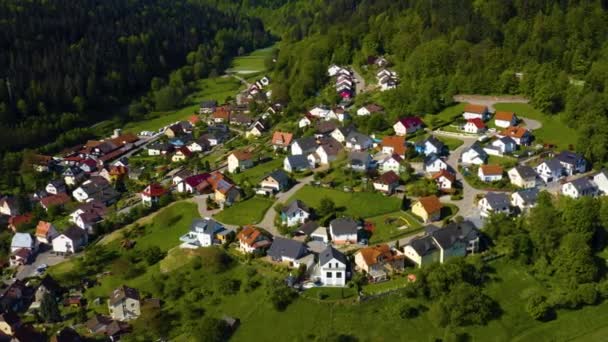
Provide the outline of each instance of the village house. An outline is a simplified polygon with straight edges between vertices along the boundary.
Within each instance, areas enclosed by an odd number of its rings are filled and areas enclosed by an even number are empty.
[[[320,143],[314,153],[308,155],[307,159],[308,159],[310,165],[315,167],[318,165],[327,165],[332,162],[336,160],[338,156],[343,150],[342,145],[331,137],[320,139]]]
[[[47,211],[52,207],[62,207],[66,204],[70,202],[71,199],[70,196],[65,193],[59,193],[59,194],[46,197],[42,198],[39,202],[42,208],[46,211]]]
[[[491,144],[492,147],[502,154],[508,154],[513,152],[517,149],[517,145],[516,143],[512,138],[508,137],[503,137],[493,141]],[[487,149],[486,152],[488,152]]]
[[[593,183],[596,185],[597,189],[597,194],[600,195],[604,195],[608,194],[608,175],[606,171],[607,170],[602,169],[602,170],[593,176]]]
[[[219,106],[221,107],[216,107],[216,108],[211,117],[211,123],[226,123],[230,122],[231,113],[227,106]]]
[[[311,215],[311,211],[301,200],[295,200],[281,210],[281,220],[284,225],[291,227],[299,225],[304,223]]]
[[[67,189],[65,182],[63,179],[58,179],[50,182],[46,185],[45,190],[48,194],[55,195],[59,193],[65,193]]]
[[[70,186],[74,186],[80,183],[80,182],[86,178],[86,174],[81,168],[73,166],[69,166],[67,167],[66,167],[62,174],[63,177],[66,185]]]
[[[392,154],[398,154],[401,158],[405,158],[405,156],[407,149],[406,139],[402,136],[384,136],[380,144],[382,148],[380,152],[391,155]]]
[[[128,323],[120,322],[116,321],[109,317],[98,314],[96,314],[86,322],[85,325],[88,331],[92,334],[103,335],[111,341],[119,341],[121,336],[131,331],[131,327]]]
[[[51,169],[56,163],[53,157],[44,155],[37,154],[32,157],[32,168],[37,172],[49,172]]]
[[[438,197],[434,195],[430,195],[432,196],[421,197],[416,201],[412,207],[412,213],[413,213],[422,219],[422,221],[426,223],[434,221],[438,221],[441,217],[441,211],[443,206]]]
[[[388,274],[395,272],[399,272],[403,270],[405,257],[402,252],[397,249],[389,247],[386,243],[378,245],[362,248],[354,256],[354,260],[355,264],[359,270],[365,272],[369,281],[372,282],[378,282],[387,280]]]
[[[228,172],[232,173],[236,173],[252,167],[254,166],[253,157],[253,153],[245,150],[237,150],[230,154],[228,158]]]
[[[358,233],[359,225],[356,221],[351,218],[338,218],[331,221],[329,228],[331,239],[333,243],[338,245],[343,244],[356,244],[358,241]]]
[[[371,169],[373,160],[370,154],[366,152],[349,152],[348,157],[348,167],[352,170],[360,172],[365,172]]]
[[[501,180],[503,177],[503,170],[502,166],[498,165],[481,165],[478,169],[478,177],[481,181],[486,182],[492,182]]]
[[[489,192],[478,202],[478,206],[481,212],[480,213],[481,217],[488,217],[493,214],[499,213],[503,213],[509,215],[511,211],[510,208],[510,202],[509,197],[506,193],[498,192]]]
[[[73,197],[79,202],[83,203],[95,200],[99,201],[107,205],[109,205],[117,201],[120,195],[108,181],[101,177],[93,177],[86,181],[79,187],[72,192]]]
[[[563,151],[558,154],[554,157],[560,162],[563,168],[563,172],[568,176],[571,176],[578,173],[582,173],[586,172],[587,168],[587,162],[581,154],[569,151]]]
[[[186,168],[182,168],[184,169],[181,169],[173,175],[172,182],[172,186],[176,186],[182,182],[187,178],[194,175],[194,173],[190,170]]]
[[[383,107],[376,104],[368,104],[364,106],[363,106],[356,111],[358,112],[356,112],[358,116],[368,116],[372,114],[384,112],[384,108]]]
[[[182,248],[195,249],[201,247],[207,247],[222,243],[218,236],[228,231],[222,224],[206,216],[204,219],[194,219],[191,225],[189,232],[180,237],[181,244],[180,247]]]
[[[424,158],[424,171],[430,174],[449,169],[449,165],[441,158],[438,155],[434,154],[430,154]]]
[[[536,166],[535,170],[538,175],[545,183],[549,183],[561,179],[564,175],[563,167],[559,160],[552,158],[554,159],[545,160]]]
[[[94,225],[102,221],[107,212],[107,208],[105,204],[99,201],[94,200],[86,203],[77,208],[75,211],[70,214],[70,222],[74,223],[78,227],[85,230],[90,234],[94,234]]]
[[[56,229],[52,223],[44,221],[39,221],[39,222],[36,228],[35,235],[39,243],[50,244],[53,239],[59,234]]]
[[[394,131],[397,136],[406,136],[407,134],[411,134],[423,128],[424,124],[419,117],[409,116],[411,117],[405,117],[398,120],[393,126]]]
[[[373,140],[368,136],[364,134],[355,131],[351,131],[348,135],[346,139],[346,148],[356,151],[363,151],[368,149],[373,146]]]
[[[597,192],[597,188],[595,184],[587,177],[582,177],[566,183],[561,186],[561,193],[566,196],[576,199],[585,196],[594,196]]]
[[[192,157],[193,155],[192,151],[190,151],[187,146],[182,146],[178,148],[177,148],[174,154],[172,155],[171,160],[173,162],[181,162],[186,160]]]
[[[341,127],[334,121],[319,121],[315,123],[314,131],[315,129],[315,137],[320,138],[326,136],[331,136],[334,131],[339,127]]]
[[[199,114],[209,114],[213,113],[216,109],[217,105],[217,101],[213,100],[205,100],[201,102],[199,109]]]
[[[159,203],[161,197],[166,193],[166,189],[161,185],[157,183],[152,183],[147,186],[141,193],[141,197],[143,205],[147,206],[151,206],[155,205]]]
[[[495,113],[494,120],[495,124],[497,127],[506,128],[510,126],[516,126],[518,121],[516,116],[515,113],[506,111],[498,111]]]
[[[393,154],[383,159],[379,163],[379,171],[382,173],[392,171],[398,174],[404,171],[405,168],[403,164],[403,158],[396,154]]]
[[[38,241],[32,237],[32,235],[28,233],[15,233],[11,241],[11,248],[10,246],[11,253],[16,251],[20,249],[26,249],[31,251],[36,252],[38,248]]]
[[[311,153],[315,152],[318,146],[316,138],[312,136],[296,139],[291,145],[291,155],[307,155]]]
[[[306,156],[302,155],[292,155],[285,157],[283,164],[283,169],[287,172],[293,172],[304,171],[310,169],[311,167],[308,160]]]
[[[147,146],[147,151],[149,156],[157,156],[166,155],[170,153],[174,150],[174,146],[173,145],[166,142],[159,141],[155,141]]]
[[[269,237],[265,235],[258,229],[252,226],[246,226],[236,235],[236,239],[239,243],[239,250],[244,253],[249,254],[259,253],[268,248],[272,243]]]
[[[7,196],[5,197],[0,198],[0,215],[13,216],[20,215],[19,208],[16,198],[11,196],[11,197]]]
[[[483,105],[472,104],[468,104],[464,106],[463,116],[465,120],[474,119],[479,119],[483,121],[487,121],[489,118],[489,112],[487,107]]]
[[[82,248],[88,243],[88,236],[86,231],[78,227],[72,226],[52,240],[53,252],[60,255],[67,255],[72,254],[78,252]]]
[[[108,309],[111,317],[116,320],[121,321],[127,321],[138,318],[141,313],[140,295],[138,290],[123,285],[112,292],[108,300]]]
[[[211,142],[205,137],[202,136],[197,139],[191,141],[187,146],[188,150],[192,152],[203,152],[209,150],[211,147]]]
[[[260,187],[263,189],[269,189],[273,192],[278,192],[286,190],[289,186],[290,182],[289,176],[285,172],[281,170],[275,170],[270,173],[264,177],[260,183]]]
[[[330,245],[326,249],[319,253],[318,268],[320,274],[319,281],[325,286],[344,287],[346,284],[348,262],[346,256],[342,253],[334,248]]]
[[[392,171],[387,171],[389,172],[384,173],[377,178],[373,182],[374,189],[388,195],[392,194],[399,185],[400,178],[396,173]]]
[[[313,232],[315,232],[319,226],[318,222],[311,220],[303,224],[294,231],[295,236],[308,236],[310,237]]]
[[[538,188],[529,188],[517,191],[511,194],[511,206],[518,210],[521,213],[525,212],[536,205],[539,192]]]
[[[215,202],[221,205],[230,205],[240,200],[241,198],[241,190],[226,176],[219,172],[213,172],[209,178],[206,182],[210,185],[214,193],[213,197]]]
[[[313,120],[313,117],[308,114],[307,114],[301,118],[298,122],[298,126],[299,128],[303,128],[307,127],[311,125]]]
[[[518,165],[509,170],[507,174],[510,180],[510,183],[519,187],[524,188],[534,188],[537,184],[537,174],[535,170],[531,167],[526,165]]]
[[[0,332],[6,336],[11,336],[15,335],[16,331],[22,326],[22,322],[17,314],[11,311],[7,311],[0,314]]]
[[[439,190],[442,191],[449,191],[453,189],[456,179],[455,175],[451,172],[445,169],[441,169],[441,170],[437,172],[432,175],[432,179],[436,182]]]
[[[511,126],[498,133],[498,137],[509,137],[513,139],[518,145],[530,145],[532,140],[532,136],[530,132],[526,128],[518,126]]]
[[[448,150],[444,143],[435,137],[436,136],[431,135],[422,141],[415,144],[415,149],[417,153],[426,155],[427,156],[433,154],[439,155],[440,156],[445,154]]]
[[[489,157],[485,150],[477,143],[475,143],[463,151],[460,158],[461,163],[468,165],[481,165],[486,163]]]
[[[8,220],[8,228],[12,230],[13,232],[17,232],[17,231],[22,225],[31,223],[33,219],[33,215],[31,213],[27,213],[22,215],[10,216]]]
[[[89,174],[97,170],[97,163],[95,160],[87,158],[87,159],[82,160],[79,165],[79,166],[85,173]]]
[[[463,127],[463,130],[468,133],[479,134],[484,132],[488,129],[484,123],[481,119],[477,118],[472,118],[474,119],[468,119],[466,123]]]
[[[354,127],[352,126],[346,126],[342,127],[336,127],[330,134],[330,136],[340,143],[345,143],[350,133],[355,131]]]
[[[407,245],[403,249],[405,256],[417,266],[422,267],[435,262],[444,263],[453,257],[464,256],[468,254],[479,252],[479,230],[471,223],[466,221],[459,223],[451,223],[443,228],[432,226],[425,227],[425,236],[414,239]]]
[[[190,194],[198,193],[204,193],[208,185],[207,180],[212,176],[208,173],[199,174],[188,176],[182,181],[177,184],[177,191],[180,193],[192,193]]]
[[[293,134],[291,133],[283,132],[279,131],[275,131],[273,134],[271,142],[274,150],[287,150],[291,144],[291,143],[293,139]]]
[[[276,262],[284,262],[288,263],[291,267],[299,267],[298,259],[299,260],[304,257],[308,254],[308,249],[302,242],[291,239],[288,239],[280,237],[275,237],[270,247],[267,252],[267,256],[272,260]]]

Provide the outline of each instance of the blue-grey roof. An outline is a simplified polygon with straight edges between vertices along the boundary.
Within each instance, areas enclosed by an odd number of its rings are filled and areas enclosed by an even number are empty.
[[[520,176],[521,177],[525,179],[534,178],[538,175],[537,174],[535,170],[531,167],[526,165],[519,165],[515,167],[515,169]]]
[[[295,169],[300,169],[307,168],[309,167],[309,163],[307,159],[304,155],[291,155],[287,157],[288,162],[291,167]]]
[[[425,236],[418,238],[413,239],[409,244],[416,252],[418,255],[423,256],[428,254],[432,252],[437,249],[435,244],[431,235],[425,235]]]
[[[283,257],[294,259],[298,259],[305,255],[307,250],[305,246],[302,242],[290,239],[283,238],[279,237],[275,237],[272,244],[267,252],[267,255],[274,259],[280,259]]]
[[[476,142],[477,143],[472,144],[468,150],[472,150],[476,152],[479,155],[483,157],[488,155],[480,144]]]
[[[510,204],[510,201],[508,196],[504,193],[500,192],[499,193],[493,192],[488,192],[485,196],[486,199],[490,207],[495,208],[501,208],[507,206],[507,208]]]
[[[581,177],[570,182],[578,192],[584,192],[586,191],[595,189],[595,185],[586,177]]]
[[[556,159],[563,163],[574,165],[582,159],[583,159],[582,155],[579,154],[574,152],[568,151],[563,151],[554,157],[556,158]]]
[[[459,241],[467,242],[475,239],[479,236],[479,232],[473,223],[466,221],[459,223],[454,222],[449,224],[443,228],[435,229],[431,234],[435,241],[442,249],[446,249],[451,247],[455,243]]]
[[[11,244],[11,248],[32,248],[33,244],[33,240],[32,236],[28,233],[15,233],[15,234],[12,239]]]
[[[263,178],[267,178],[269,177],[275,179],[278,183],[283,184],[289,182],[289,177],[286,172],[285,172],[282,170],[275,170]]]
[[[434,136],[432,135],[425,139],[423,143],[429,143],[433,146],[438,150],[441,150],[445,148],[445,144]]]
[[[351,152],[348,154],[348,158],[351,165],[366,165],[371,159],[371,157],[369,153],[365,152]]]
[[[215,234],[215,233],[225,229],[223,225],[212,219],[208,218],[202,219],[194,219],[190,227],[190,231],[193,232],[207,234]]]
[[[545,160],[544,162],[552,172],[557,173],[561,171],[562,170],[562,166],[559,160],[555,158],[551,158],[553,159]]]
[[[506,144],[516,145],[516,141],[510,137],[506,136],[499,139],[503,144],[508,145]]]
[[[352,144],[364,145],[371,144],[372,142],[371,138],[368,136],[364,134],[355,131],[351,131],[346,138],[346,141],[351,143]]]
[[[538,189],[534,188],[529,188],[531,189],[526,189],[518,191],[515,193],[521,197],[525,204],[531,204],[536,203],[538,197],[539,191]]]
[[[296,144],[304,151],[308,151],[315,150],[317,147],[317,142],[314,136],[308,136],[310,137],[305,137],[298,139],[293,143]]]
[[[330,224],[333,234],[338,235],[345,235],[356,234],[358,229],[358,225],[356,221],[351,218],[338,218],[331,221]]]
[[[339,261],[345,265],[347,265],[347,260],[345,255],[339,251],[334,248],[330,245],[324,250],[319,254],[319,263],[321,266],[326,264],[332,260],[333,259],[335,259]]]

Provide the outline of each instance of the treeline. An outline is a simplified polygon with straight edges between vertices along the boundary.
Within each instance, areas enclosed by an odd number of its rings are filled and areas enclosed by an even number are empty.
[[[402,114],[418,114],[435,113],[451,103],[453,95],[459,93],[502,94],[521,94],[531,99],[534,106],[547,113],[565,112],[564,118],[581,132],[578,147],[593,161],[608,161],[608,96],[607,92],[608,72],[608,15],[605,2],[587,0],[581,1],[506,1],[500,0],[466,1],[459,0],[439,1],[413,0],[406,1],[318,0],[291,2],[281,8],[268,24],[283,35],[273,81],[275,98],[292,101],[293,111],[301,110],[327,81],[326,68],[330,63],[364,65],[369,56],[386,55],[400,76],[401,86],[396,90],[383,93],[381,100],[390,111]]]
[[[0,6],[0,71],[0,128],[4,133],[0,138],[0,151],[42,144],[51,141],[59,134],[73,128],[104,119],[115,113],[111,109],[128,102],[134,94],[143,93],[152,87],[161,87],[181,80],[163,80],[172,71],[188,63],[191,67],[179,75],[187,81],[219,73],[227,66],[231,57],[269,44],[270,38],[261,21],[241,14],[235,3],[227,3],[225,11],[217,8],[214,1],[200,0],[194,1],[178,0],[169,2],[160,0],[106,1],[87,0],[76,3],[63,0],[37,1],[0,0]],[[172,90],[163,90],[173,96]]]

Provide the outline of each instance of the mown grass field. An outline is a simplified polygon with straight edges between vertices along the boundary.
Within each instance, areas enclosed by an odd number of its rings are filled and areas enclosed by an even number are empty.
[[[273,159],[269,161],[257,165],[252,168],[244,170],[236,174],[230,175],[231,179],[240,184],[248,183],[252,186],[256,186],[261,181],[264,176],[277,169],[282,169],[283,161],[280,159]]]
[[[266,70],[265,59],[273,52],[274,46],[256,50],[251,53],[250,54],[234,58],[231,64],[229,69],[226,70],[226,72],[231,73],[243,74],[244,75],[261,72]]]
[[[402,210],[369,218],[365,221],[369,221],[374,224],[375,229],[372,234],[369,243],[374,244],[389,241],[419,232],[423,228],[422,224],[406,212]],[[403,226],[408,228],[399,229]]]
[[[497,111],[510,111],[515,112],[518,117],[529,118],[539,121],[542,125],[540,129],[532,131],[536,139],[534,143],[546,143],[555,145],[562,149],[567,149],[571,145],[576,145],[577,134],[574,128],[570,127],[562,121],[561,115],[547,115],[537,110],[529,104],[519,103],[499,103],[494,106]]]
[[[214,216],[215,219],[222,223],[241,226],[249,224],[254,224],[260,222],[266,212],[274,202],[270,199],[259,197],[258,196],[239,202],[223,210]]]
[[[392,197],[387,197],[379,193],[363,192],[355,192],[349,193],[333,189],[309,186],[307,185],[294,194],[286,203],[288,203],[293,200],[298,199],[302,201],[307,205],[317,209],[322,199],[326,197],[332,199],[335,203],[338,210],[343,210],[344,215],[355,217],[371,217],[399,210],[401,202],[398,198]]]

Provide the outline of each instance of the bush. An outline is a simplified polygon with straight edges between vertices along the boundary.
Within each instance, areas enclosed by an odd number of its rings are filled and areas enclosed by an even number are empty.
[[[410,319],[414,318],[418,316],[420,312],[418,308],[418,307],[415,306],[409,303],[405,303],[400,309],[399,312],[399,316],[403,319]]]
[[[542,321],[547,320],[550,316],[552,309],[550,305],[548,304],[547,300],[544,296],[536,294],[530,297],[526,305],[526,310],[530,315],[533,319]]]
[[[240,289],[241,282],[240,281],[235,279],[225,278],[226,279],[222,279],[219,283],[219,292],[225,295],[233,295],[237,293]]]
[[[589,305],[593,305],[597,303],[599,296],[594,284],[588,283],[590,284],[585,284],[579,285],[576,291],[577,298],[577,302],[583,304]]]
[[[267,282],[267,292],[269,299],[273,306],[277,311],[284,311],[287,307],[292,301],[295,295],[294,291],[290,288],[282,281],[279,279],[275,279]]]
[[[149,266],[155,264],[165,258],[166,254],[166,253],[161,250],[158,246],[152,246],[143,251],[143,256]]]

